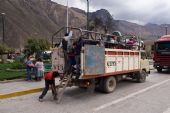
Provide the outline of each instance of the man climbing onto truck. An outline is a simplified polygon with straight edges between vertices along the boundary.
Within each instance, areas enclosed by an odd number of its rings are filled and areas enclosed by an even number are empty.
[[[59,48],[62,48],[63,49],[64,57],[64,64],[65,62],[64,69],[64,74],[68,71],[70,63],[69,65],[68,56],[67,52],[68,54],[68,49],[70,42],[70,40],[72,36],[73,32],[72,33],[71,29],[69,33],[66,33],[59,46]]]

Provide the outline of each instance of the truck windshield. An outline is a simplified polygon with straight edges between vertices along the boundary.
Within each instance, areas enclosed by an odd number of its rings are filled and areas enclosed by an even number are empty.
[[[157,42],[156,45],[156,51],[170,51],[170,41],[166,42]]]

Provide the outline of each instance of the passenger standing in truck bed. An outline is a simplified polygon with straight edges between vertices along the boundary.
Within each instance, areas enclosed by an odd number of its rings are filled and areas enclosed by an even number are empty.
[[[75,57],[76,63],[76,67],[77,79],[79,77],[80,73],[80,59],[81,49],[83,45],[83,40],[81,36],[76,43],[75,48]]]
[[[64,67],[64,74],[68,71],[69,67],[68,56],[67,51],[68,53],[68,47],[70,46],[68,46],[70,42],[70,40],[72,36],[72,31],[70,31],[70,32],[65,34],[64,39],[63,37],[61,44],[60,42],[59,48],[62,48],[63,49],[64,57],[64,64],[65,62]]]

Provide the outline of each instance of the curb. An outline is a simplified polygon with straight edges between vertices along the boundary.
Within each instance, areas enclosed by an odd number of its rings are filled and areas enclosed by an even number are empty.
[[[24,81],[24,79],[15,79],[11,80],[8,80],[0,81],[0,83],[4,83],[17,82]]]
[[[10,93],[4,94],[0,94],[0,99],[5,99],[14,97],[21,96],[33,93],[41,92],[43,89],[44,88],[34,88],[36,89],[32,89],[21,91]]]

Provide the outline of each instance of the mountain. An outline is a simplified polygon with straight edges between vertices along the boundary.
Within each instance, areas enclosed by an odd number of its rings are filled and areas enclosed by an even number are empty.
[[[107,29],[108,32],[111,32],[117,29],[116,25],[115,21],[116,22],[107,10],[103,9],[99,9],[101,10],[98,10],[95,12],[90,13],[89,16],[91,24],[95,24],[92,26],[97,27],[98,27],[98,31],[99,29],[100,27],[100,31],[103,29]]]
[[[90,13],[90,20],[93,21],[98,21],[99,18],[100,22],[100,26],[105,27],[106,25],[109,29],[110,34],[111,33],[116,30],[117,32],[117,30],[121,32],[121,33],[125,35],[127,34],[131,34],[136,35],[142,37],[143,40],[154,40],[160,37],[160,36],[165,34],[165,26],[167,26],[167,31],[169,31],[170,26],[169,24],[164,24],[160,25],[149,23],[145,25],[141,25],[134,23],[123,20],[115,20],[107,10],[103,9],[97,11],[96,12]],[[170,33],[170,32],[167,32],[169,33]]]
[[[12,47],[18,48],[22,48],[28,38],[33,37],[42,38],[46,38],[50,41],[51,41],[51,37],[53,33],[57,31],[60,28],[66,25],[66,7],[53,2],[50,0],[0,0],[0,12],[4,12],[6,14],[5,17],[5,43]],[[70,18],[72,18],[69,22],[70,24],[78,27],[85,26],[86,20],[86,16],[80,12],[77,11],[73,9],[70,9],[69,12]],[[2,21],[0,21],[1,29],[0,28],[1,33],[0,37],[2,37]]]
[[[0,0],[0,12],[6,13],[5,18],[5,43],[10,46],[16,48],[23,48],[27,39],[31,37],[38,38],[45,38],[51,41],[51,38],[53,34],[54,33],[60,28],[64,26],[66,26],[66,7],[56,3],[50,0]],[[133,34],[138,35],[144,38],[145,39],[152,39],[164,34],[165,32],[165,25],[159,25],[148,23],[150,24],[144,25],[140,25],[122,20],[115,20],[107,10],[103,9],[93,12],[89,13],[90,19],[90,25],[91,29],[98,31],[106,31],[106,30],[110,33],[111,33],[115,30],[119,30],[120,31],[124,34]],[[75,8],[69,8],[69,25],[71,26],[84,28],[86,25],[86,12],[82,10]],[[2,41],[2,26],[1,15],[0,17],[0,37]],[[167,26],[170,27],[170,25]]]

